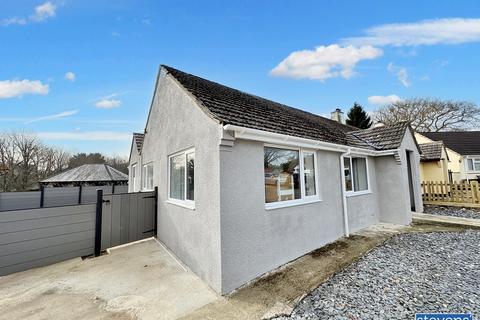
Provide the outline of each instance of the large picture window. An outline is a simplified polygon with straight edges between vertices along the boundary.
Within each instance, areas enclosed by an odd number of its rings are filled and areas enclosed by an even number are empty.
[[[142,190],[148,190],[146,191],[153,190],[153,164],[151,163],[144,165],[142,169]]]
[[[192,206],[194,202],[194,182],[195,154],[193,148],[184,152],[175,154],[169,157],[169,199],[177,202],[181,202]]]
[[[345,190],[350,193],[359,192],[363,191],[364,192],[369,190],[369,188],[367,162],[366,158],[362,157],[344,157],[344,176]]]
[[[315,153],[306,151],[265,146],[264,149],[264,172],[265,194],[265,201],[267,205],[278,203],[289,203],[301,202],[309,199],[318,198],[316,179]]]

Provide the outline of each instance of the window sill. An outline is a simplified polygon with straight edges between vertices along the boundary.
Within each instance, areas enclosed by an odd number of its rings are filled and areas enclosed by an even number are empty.
[[[191,204],[181,201],[169,200],[164,201],[169,204],[181,207],[192,210],[195,210],[195,204]]]
[[[321,202],[322,200],[318,198],[314,198],[316,199],[310,199],[297,201],[295,200],[279,202],[265,204],[265,210],[271,210],[289,207],[297,206]]]
[[[346,197],[352,197],[365,195],[372,194],[372,191],[368,190],[366,191],[352,192],[348,192],[346,193]]]

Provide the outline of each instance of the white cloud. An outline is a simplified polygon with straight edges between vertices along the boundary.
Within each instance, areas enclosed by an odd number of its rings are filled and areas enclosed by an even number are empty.
[[[65,74],[65,79],[72,82],[75,81],[76,77],[75,73],[74,73],[70,71],[66,73]]]
[[[362,60],[375,59],[383,54],[382,50],[371,46],[363,46],[359,47],[351,46],[341,46],[337,44],[326,46],[321,46],[317,47],[313,50],[304,50],[292,52],[289,56],[279,63],[270,73],[274,76],[289,77],[297,79],[305,78],[319,80],[325,80],[329,78],[340,77],[347,79],[352,77],[355,73],[354,69],[357,63]]]
[[[56,14],[56,7],[52,2],[48,1],[36,7],[35,8],[34,14],[29,17],[33,21],[39,22],[44,21],[49,18],[54,17]]]
[[[74,115],[78,113],[78,110],[69,110],[71,111],[66,111],[51,115],[44,116],[32,119],[29,120],[25,122],[25,124],[29,124],[35,122],[52,120],[56,120],[60,119]]]
[[[381,25],[369,28],[365,30],[365,36],[358,37],[354,37],[343,39],[342,43],[359,46],[361,45],[384,46],[414,46],[425,45],[448,44],[457,44],[480,41],[480,19],[472,18],[473,19],[461,18],[445,18],[441,19],[426,20],[410,23],[397,23]]]
[[[49,84],[44,84],[40,81],[36,80],[29,80],[25,79],[23,80],[8,80],[0,81],[0,99],[10,98],[14,97],[18,97],[27,94],[35,94],[44,95],[48,94],[49,90]]]
[[[32,22],[41,22],[45,21],[50,18],[54,17],[56,14],[56,5],[51,2],[52,1],[48,1],[39,5],[34,8],[34,13],[27,18],[23,17],[13,17],[7,18],[0,20],[0,25],[4,26],[15,25],[25,25]]]
[[[96,141],[127,141],[131,140],[131,133],[120,132],[106,131],[76,131],[72,132],[39,132],[35,134],[40,138],[46,140],[71,140]]]
[[[94,104],[97,108],[110,109],[119,107],[121,105],[121,101],[116,99],[101,99]]]
[[[409,75],[407,69],[404,67],[395,66],[393,63],[389,63],[387,67],[387,70],[392,73],[396,75],[397,78],[403,86],[407,87],[411,86],[411,82],[409,79]]]
[[[390,95],[384,96],[377,95],[368,97],[368,102],[373,105],[381,106],[386,105],[400,101],[402,101],[402,99],[398,96],[394,94]]]

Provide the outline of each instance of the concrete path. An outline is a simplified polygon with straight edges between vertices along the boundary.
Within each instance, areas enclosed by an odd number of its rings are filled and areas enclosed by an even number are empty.
[[[462,226],[474,228],[480,228],[480,219],[472,219],[459,217],[447,216],[434,215],[430,214],[418,213],[412,213],[412,217],[414,222],[418,222],[429,223],[427,222],[447,224]]]
[[[0,278],[0,319],[112,319],[118,320],[129,319],[175,319],[218,299],[217,295],[205,284],[191,272],[187,272],[173,257],[153,239],[112,250],[108,255],[83,261],[79,258],[48,266],[14,274]]]

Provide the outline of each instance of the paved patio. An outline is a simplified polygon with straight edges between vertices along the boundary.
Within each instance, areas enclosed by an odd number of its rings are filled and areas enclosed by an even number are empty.
[[[0,319],[154,319],[175,319],[218,299],[217,295],[193,273],[187,271],[157,242],[153,239],[112,250],[108,255],[83,261],[79,258],[45,267],[34,269],[0,278]]]

